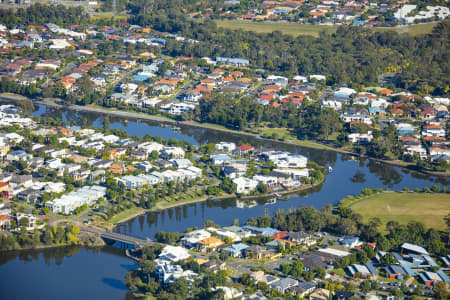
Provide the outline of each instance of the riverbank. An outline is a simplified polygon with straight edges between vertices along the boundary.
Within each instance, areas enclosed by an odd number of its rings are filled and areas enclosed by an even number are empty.
[[[162,205],[158,205],[163,201],[158,202],[154,207],[150,209],[138,208],[132,208],[124,211],[113,217],[114,223],[109,220],[102,224],[107,225],[107,229],[111,229],[120,224],[124,223],[141,215],[144,215],[151,212],[155,212],[168,209],[174,208],[185,205],[201,203],[209,200],[216,201],[234,199],[242,201],[260,199],[270,199],[276,197],[277,199],[281,196],[285,196],[297,193],[301,191],[305,191],[316,187],[321,185],[325,180],[325,175],[323,180],[317,183],[313,184],[308,184],[297,187],[289,190],[279,191],[274,192],[266,194],[250,196],[228,195],[227,196],[213,197],[206,195],[203,197],[186,201],[178,202],[174,202]],[[134,209],[139,209],[139,211],[133,213]],[[123,217],[117,217],[123,214]]]
[[[217,124],[202,123],[193,121],[178,121],[162,116],[150,115],[143,113],[117,110],[113,108],[108,108],[97,106],[90,106],[68,105],[59,104],[54,101],[32,100],[23,96],[6,93],[1,93],[0,98],[12,101],[19,101],[28,100],[34,103],[61,109],[67,109],[77,111],[82,111],[133,119],[153,121],[171,124],[188,126],[196,128],[209,129],[214,131],[231,133],[238,135],[252,137],[264,141],[268,141],[282,145],[298,146],[313,149],[331,151],[356,157],[363,159],[369,159],[401,168],[413,172],[442,177],[450,177],[450,172],[441,172],[426,170],[417,170],[415,163],[410,163],[399,160],[388,160],[375,158],[344,149],[331,146],[315,141],[294,139],[290,140],[277,140],[263,137],[259,134],[247,131],[241,131],[233,130]]]
[[[33,245],[22,247],[24,246],[18,246],[18,242],[13,249],[0,249],[0,253],[4,252],[19,251],[39,250],[52,249],[68,247],[75,246],[82,247],[95,248],[102,247],[106,245],[102,238],[100,236],[88,231],[81,231],[79,235],[79,242],[75,243],[67,243],[67,242],[59,244],[42,245],[42,244],[37,245]]]

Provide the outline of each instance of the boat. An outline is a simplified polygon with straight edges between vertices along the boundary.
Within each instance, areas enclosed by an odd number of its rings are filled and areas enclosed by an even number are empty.
[[[328,172],[331,173],[332,171],[332,167],[330,166],[328,166]]]

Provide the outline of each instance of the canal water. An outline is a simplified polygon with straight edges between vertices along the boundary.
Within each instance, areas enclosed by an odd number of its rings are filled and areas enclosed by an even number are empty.
[[[435,184],[447,187],[449,183],[447,179],[405,171],[400,168],[383,164],[370,160],[362,160],[330,151],[311,149],[262,140],[252,137],[245,137],[230,133],[179,125],[179,129],[174,130],[171,126],[162,126],[159,122],[133,120],[87,112],[77,112],[38,105],[32,115],[50,117],[62,119],[67,124],[76,124],[82,126],[103,127],[106,122],[111,128],[126,130],[130,135],[143,136],[147,134],[168,139],[185,140],[195,145],[225,141],[239,143],[250,143],[258,148],[267,147],[292,151],[306,156],[323,166],[332,166],[333,171],[327,175],[323,184],[311,190],[300,192],[285,199],[260,199],[253,201],[241,201],[236,199],[224,200],[211,200],[199,203],[186,205],[140,216],[126,222],[117,227],[118,231],[140,237],[152,237],[158,231],[184,231],[187,227],[201,226],[207,220],[212,220],[221,225],[229,225],[237,218],[241,224],[250,217],[257,217],[266,213],[273,214],[276,210],[294,208],[304,205],[319,208],[326,204],[334,204],[345,196],[359,194],[363,188],[389,188],[393,190],[400,190],[405,187],[412,189],[417,187],[421,188]],[[0,256],[0,295],[9,295],[5,299],[33,299],[40,295],[46,299],[97,299],[101,298],[116,299],[124,299],[129,296],[124,285],[124,277],[128,269],[134,267],[134,263],[125,258],[119,250],[106,247],[100,250],[76,249],[61,254],[60,250],[37,251],[20,255],[13,254]]]

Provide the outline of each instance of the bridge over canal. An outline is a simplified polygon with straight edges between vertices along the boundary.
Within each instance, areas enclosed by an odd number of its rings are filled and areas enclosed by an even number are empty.
[[[153,242],[149,239],[143,239],[115,232],[107,231],[106,231],[101,234],[101,236],[103,239],[107,244],[112,245],[118,247],[122,249],[131,249],[140,248],[146,246],[152,246]]]

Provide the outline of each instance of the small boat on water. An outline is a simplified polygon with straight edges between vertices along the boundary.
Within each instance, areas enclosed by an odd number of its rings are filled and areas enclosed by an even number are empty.
[[[179,131],[182,129],[179,127],[174,126],[170,128],[174,131]]]
[[[328,166],[328,172],[331,173],[333,169],[332,168],[331,166]]]

